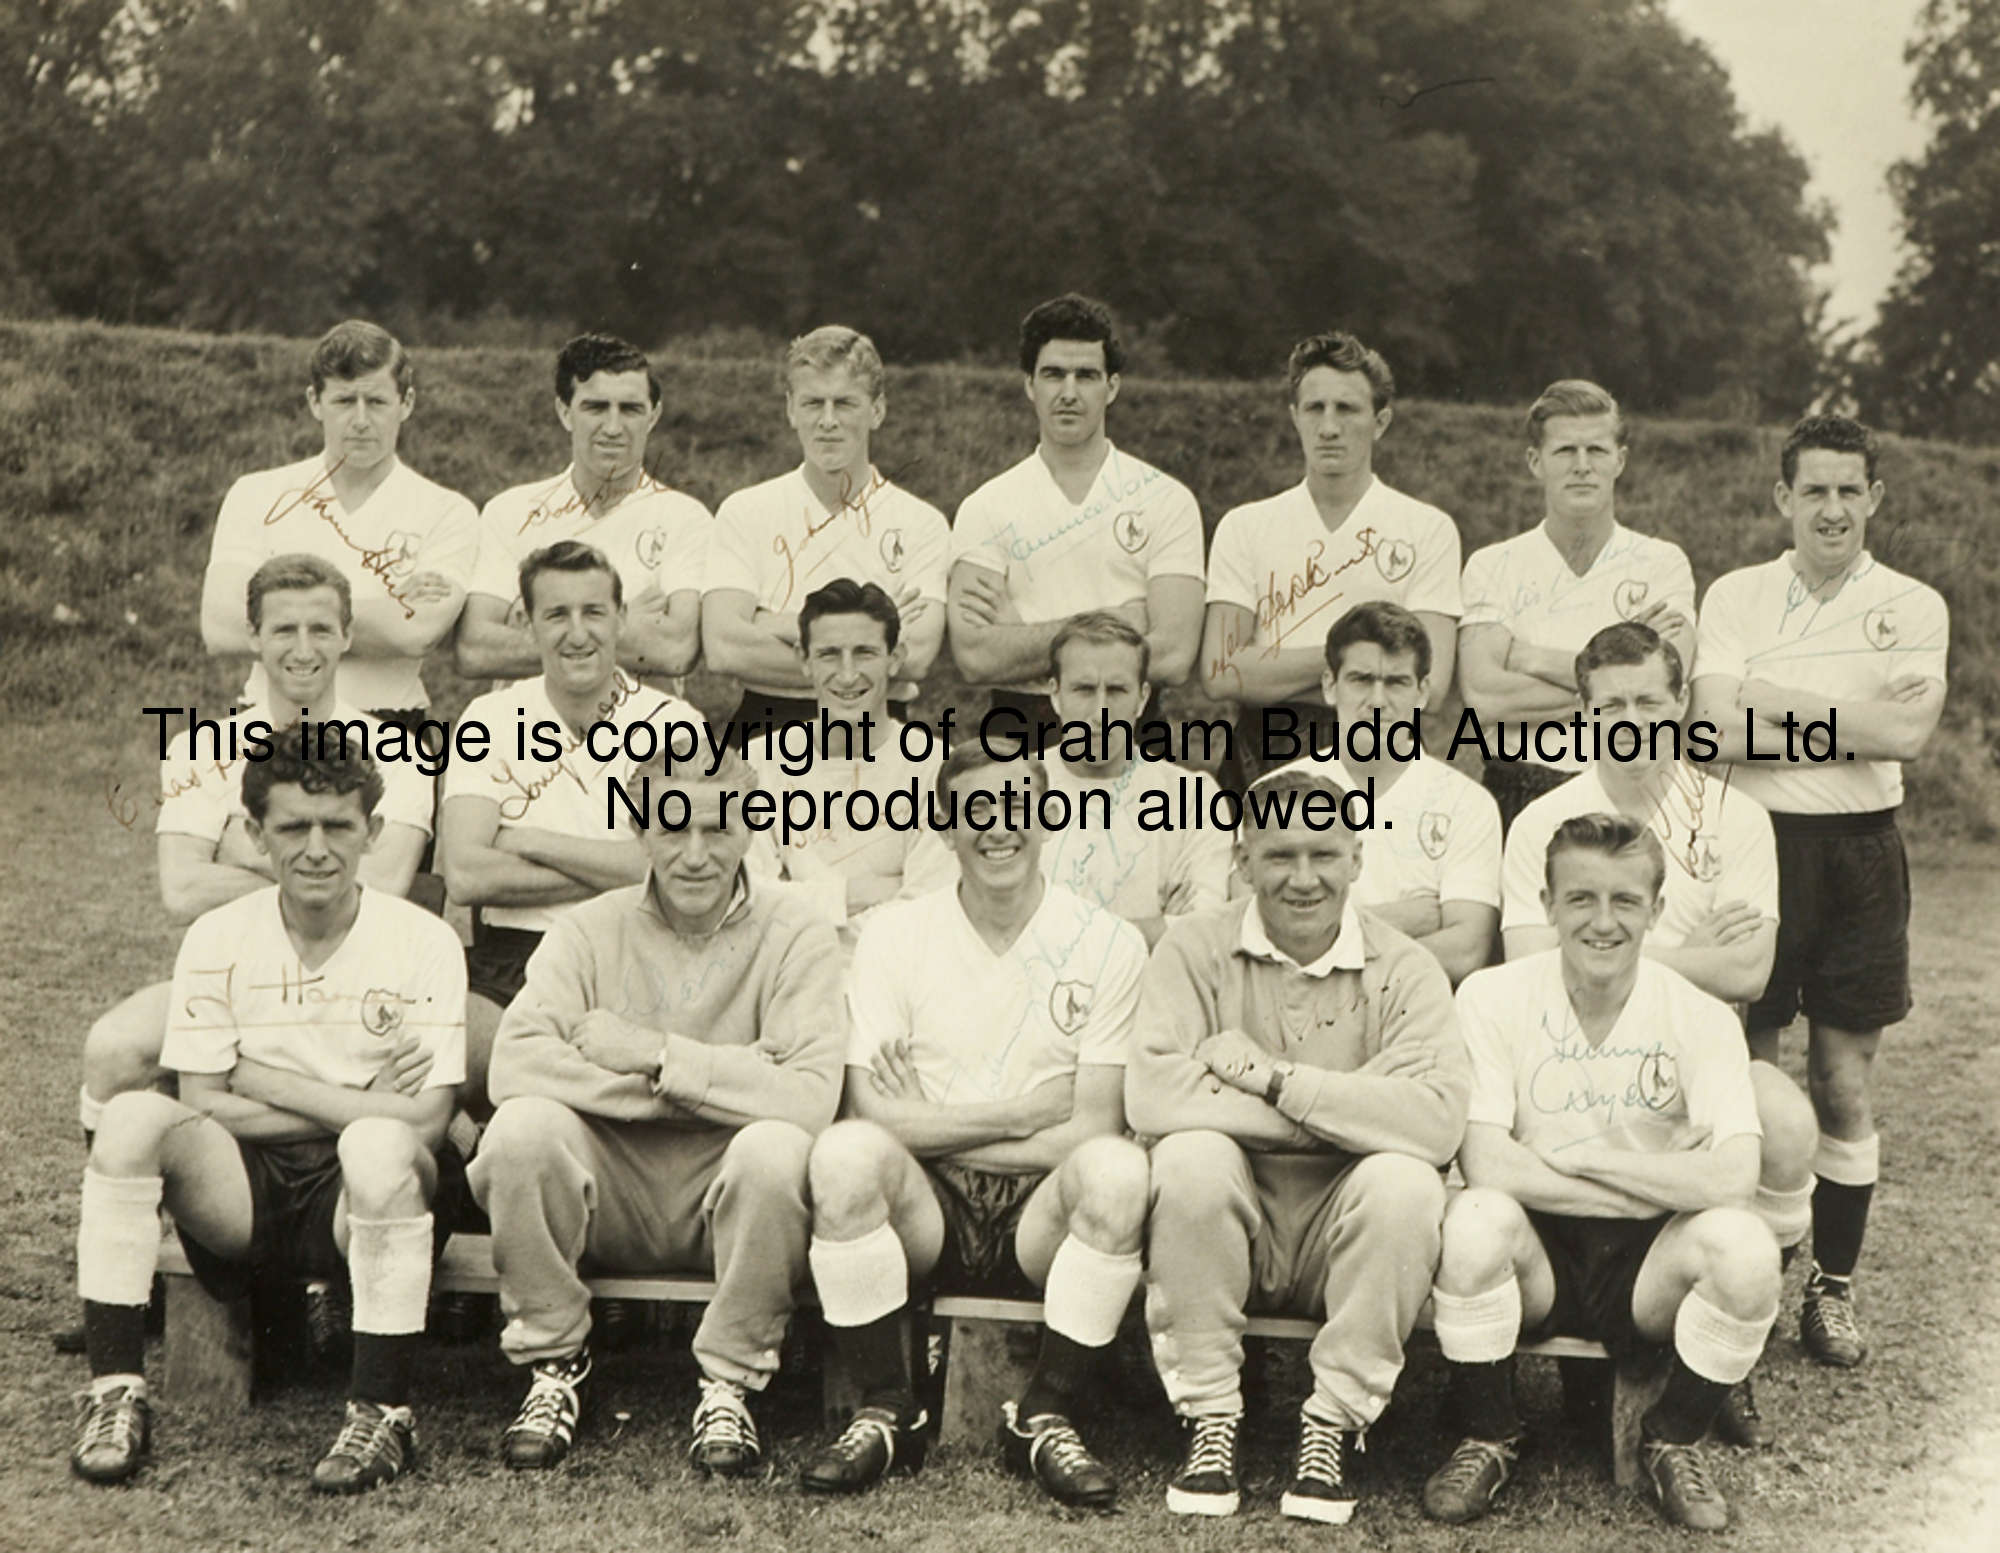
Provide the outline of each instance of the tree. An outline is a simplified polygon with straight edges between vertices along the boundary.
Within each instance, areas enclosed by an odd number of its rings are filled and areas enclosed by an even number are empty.
[[[1891,426],[1925,434],[1983,440],[2000,440],[2000,10],[1979,0],[1928,0],[1905,56],[1914,68],[1911,102],[1933,122],[1933,139],[1920,158],[1895,166],[1890,181],[1901,210],[1908,257],[1894,282],[1855,378],[1855,391],[1864,413]]]

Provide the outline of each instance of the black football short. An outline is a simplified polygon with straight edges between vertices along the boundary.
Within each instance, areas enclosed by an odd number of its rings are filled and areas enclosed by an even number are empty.
[[[1910,1010],[1908,931],[1910,896],[1907,861],[1893,809],[1868,813],[1831,815],[1771,814],[1779,869],[1780,919],[1774,965],[1763,995],[1750,1006],[1746,1023],[1752,1035],[1785,1029],[1801,1010],[1813,1021],[1852,1031],[1873,1031],[1901,1021]]]
[[[1614,1360],[1658,1345],[1638,1333],[1633,1314],[1633,1290],[1646,1257],[1673,1214],[1641,1219],[1582,1217],[1526,1210],[1554,1272],[1555,1295],[1550,1311],[1534,1330],[1522,1333],[1524,1344],[1566,1335],[1600,1342]]]

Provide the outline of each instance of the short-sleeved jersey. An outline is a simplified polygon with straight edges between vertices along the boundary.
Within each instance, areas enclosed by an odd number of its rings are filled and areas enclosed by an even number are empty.
[[[731,494],[719,507],[711,533],[702,591],[738,590],[751,594],[759,607],[776,612],[796,612],[811,592],[841,577],[879,585],[893,597],[910,585],[942,606],[946,598],[951,532],[942,512],[872,470],[869,484],[834,508],[814,496],[802,468]],[[891,698],[904,699],[917,693],[913,681],[892,686]],[[765,694],[795,695],[793,689],[750,685]]]
[[[1569,653],[1578,652],[1596,632],[1663,601],[1692,622],[1695,593],[1690,563],[1678,545],[1616,525],[1588,569],[1580,576],[1574,573],[1542,523],[1524,533],[1476,551],[1465,565],[1462,625],[1502,624],[1516,641]],[[1571,757],[1551,764],[1557,769],[1580,770],[1584,762]]]
[[[1048,887],[1035,913],[1005,953],[995,954],[965,916],[955,884],[917,899],[887,903],[872,916],[860,935],[850,981],[851,1039],[847,1063],[866,1067],[885,1043],[906,1039],[927,1100],[945,1104],[1014,1099],[1049,1081],[1073,1075],[1080,1065],[1124,1065],[1147,951],[1137,929],[1060,888]]]
[[[264,736],[273,742],[292,719],[262,707],[250,707],[221,722],[218,744],[205,730],[199,742],[204,753],[219,749],[222,759],[197,759],[192,728],[175,736],[161,765],[161,798],[155,832],[185,834],[218,844],[231,818],[246,816],[241,800],[242,778],[248,766],[246,728],[260,719],[273,730]],[[426,835],[431,834],[434,785],[415,760],[378,759],[374,762],[383,779],[384,793],[376,811],[388,823],[408,824]],[[364,725],[371,757],[381,745],[384,725],[362,711],[336,705],[330,720]],[[340,740],[337,732],[324,738],[329,750]],[[239,757],[228,759],[233,734]],[[322,742],[316,730],[313,748],[317,750]]]
[[[1550,1153],[1590,1140],[1637,1152],[1668,1153],[1715,1147],[1732,1137],[1762,1136],[1740,1024],[1732,1010],[1656,960],[1641,959],[1632,993],[1614,1026],[1594,1048],[1582,1033],[1565,989],[1559,949],[1474,972],[1457,989],[1458,1012],[1474,1075],[1468,1122],[1501,1127],[1530,1148]]]
[[[1700,609],[1698,674],[1766,680],[1789,688],[1817,692],[1831,701],[1881,699],[1893,681],[1911,675],[1946,680],[1950,613],[1937,591],[1880,563],[1864,550],[1838,592],[1824,603],[1809,592],[1788,551],[1775,560],[1728,573],[1713,582]],[[1777,760],[1736,765],[1734,782],[1772,811],[1792,813],[1865,813],[1899,806],[1903,793],[1901,762],[1854,757],[1821,764]],[[1777,735],[1765,734],[1768,753],[1783,755]]]
[[[188,929],[176,961],[162,1065],[179,1073],[224,1074],[243,1058],[325,1083],[362,1090],[377,1077],[390,1051],[406,1036],[413,1036],[434,1056],[424,1089],[453,1086],[465,1080],[465,961],[456,932],[442,919],[407,901],[363,888],[357,915],[344,940],[320,966],[309,969],[301,962],[284,925],[277,886],[251,893],[205,913]]]
[[[596,759],[585,739],[569,729],[549,697],[543,675],[524,680],[473,699],[460,722],[476,721],[488,730],[491,742],[484,761],[453,761],[444,775],[443,802],[464,797],[482,797],[497,804],[500,827],[527,826],[598,840],[637,835],[620,806],[614,824],[609,782],[626,778],[634,763],[624,755],[625,730],[637,723],[656,724],[660,749],[687,747],[688,733],[671,734],[671,724],[702,728],[701,715],[685,701],[642,685],[621,670],[595,720],[610,723],[618,732],[598,734],[596,747],[610,758]],[[492,926],[544,932],[568,906],[485,906],[480,914]],[[539,740],[533,729],[539,723],[548,723]]]
[[[837,734],[831,747],[841,758],[815,759],[810,770],[801,776],[786,775],[779,760],[753,756],[762,789],[776,795],[781,815],[789,793],[810,795],[819,819],[831,812],[834,823],[785,839],[782,828],[769,832],[770,848],[754,846],[746,864],[775,866],[780,877],[798,888],[839,931],[843,948],[851,953],[861,928],[881,906],[850,916],[847,906],[848,881],[866,876],[895,882],[898,894],[915,897],[957,882],[957,860],[939,834],[924,823],[942,755],[915,762],[902,753],[900,721],[883,718],[869,740],[870,759],[848,758]],[[885,807],[892,794],[912,792],[917,829],[900,829],[902,797],[893,808]],[[866,793],[876,802],[854,809],[855,819],[873,822],[860,829],[848,824],[849,796]]]
[[[1724,901],[1741,900],[1774,922],[1779,916],[1778,871],[1772,826],[1765,808],[1744,793],[1732,769],[1682,764],[1661,801],[1646,818],[1667,855],[1663,914],[1646,937],[1653,947],[1675,948]],[[1618,812],[1594,766],[1526,805],[1507,834],[1503,871],[1503,929],[1544,925],[1548,919],[1540,900],[1549,841],[1564,821],[1585,814]]]
[[[1457,617],[1461,613],[1460,538],[1454,521],[1441,510],[1402,493],[1375,478],[1344,522],[1329,531],[1305,482],[1272,497],[1230,509],[1217,527],[1209,557],[1207,601],[1242,606],[1256,616],[1250,645],[1266,650],[1320,645],[1328,628],[1353,606],[1374,601],[1393,602],[1411,610]]]
[[[491,498],[479,516],[478,560],[470,590],[511,604],[519,597],[518,569],[529,554],[565,539],[593,545],[607,556],[620,579],[626,604],[654,586],[664,595],[701,588],[712,518],[701,502],[647,476],[609,511],[594,516],[575,484],[573,465],[553,478],[513,487]]]
[[[1198,505],[1188,487],[1143,461],[1111,445],[1094,484],[1081,503],[1072,503],[1060,488],[1038,450],[976,489],[960,504],[952,530],[952,563],[967,561],[1003,576],[1008,596],[1025,623],[1046,622],[1093,610],[1109,609],[1146,596],[1151,579],[1167,576],[1203,577],[1203,534]],[[1046,694],[1053,688],[1045,678],[1017,688]]]
[[[1207,777],[1167,761],[1131,760],[1116,778],[1093,778],[1059,758],[1044,761],[1052,790],[1071,796],[1071,824],[1045,834],[1040,859],[1044,875],[1053,883],[1130,922],[1160,916],[1172,918],[1222,905],[1226,901],[1232,859],[1230,833],[1210,828],[1141,829],[1138,816],[1151,795],[1159,794],[1169,815],[1179,815],[1183,781],[1188,812],[1207,813]],[[1106,793],[1111,810],[1109,830],[1096,822],[1102,800],[1091,794]]]
[[[476,510],[468,499],[422,476],[400,461],[358,510],[350,511],[336,498],[323,454],[296,463],[238,478],[224,500],[212,541],[210,567],[224,562],[250,572],[278,555],[303,552],[326,560],[347,579],[355,604],[384,597],[413,614],[403,595],[419,573],[436,572],[467,588],[473,575],[480,534]],[[421,677],[422,654],[397,658],[349,655],[340,666],[343,699],[372,710],[408,709],[429,705]],[[242,694],[246,703],[258,704],[268,700],[267,678],[260,663],[254,664]]]

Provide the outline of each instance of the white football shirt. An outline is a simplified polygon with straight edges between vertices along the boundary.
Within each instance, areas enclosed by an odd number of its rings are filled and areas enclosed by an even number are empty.
[[[1230,832],[1211,828],[1141,829],[1140,808],[1156,793],[1155,811],[1178,817],[1180,782],[1187,781],[1189,811],[1207,815],[1206,777],[1170,762],[1133,759],[1117,777],[1106,780],[1091,777],[1057,757],[1044,760],[1052,791],[1067,793],[1072,799],[1071,824],[1045,833],[1039,861],[1049,881],[1130,922],[1163,915],[1171,919],[1225,903],[1232,861]],[[1102,800],[1084,794],[1107,793],[1111,810],[1109,830],[1095,822]]]
[[[518,569],[529,554],[562,540],[579,540],[604,552],[620,579],[626,604],[652,586],[665,595],[701,588],[706,549],[713,520],[705,507],[695,499],[647,476],[609,511],[594,516],[575,483],[573,465],[551,479],[512,487],[491,498],[479,516],[478,560],[469,591],[495,597],[510,605],[519,598]]]

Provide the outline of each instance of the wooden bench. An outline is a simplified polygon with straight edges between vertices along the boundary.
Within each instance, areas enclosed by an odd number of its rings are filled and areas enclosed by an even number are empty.
[[[176,1404],[236,1409],[248,1404],[253,1394],[255,1346],[248,1301],[227,1304],[213,1299],[194,1278],[177,1236],[169,1231],[161,1246],[159,1269],[166,1283],[166,1331],[160,1391]],[[984,1440],[993,1428],[1002,1402],[1020,1394],[1026,1371],[1009,1346],[1010,1332],[1040,1330],[1043,1306],[1029,1301],[940,1295],[929,1310],[944,1334],[944,1376],[938,1438]],[[1621,1487],[1637,1484],[1639,1418],[1657,1395],[1663,1376],[1622,1365],[1614,1376],[1612,1419],[1613,1472]],[[595,1297],[706,1305],[715,1291],[713,1281],[696,1277],[600,1275],[585,1279]],[[491,1293],[499,1289],[488,1237],[459,1234],[449,1241],[432,1283],[437,1291]],[[1247,1336],[1310,1343],[1321,1325],[1312,1319],[1260,1316],[1250,1319]],[[1559,1338],[1520,1347],[1519,1353],[1559,1359],[1607,1360],[1601,1344],[1577,1339]],[[856,1399],[851,1381],[827,1367],[823,1405],[830,1419],[850,1414]]]

